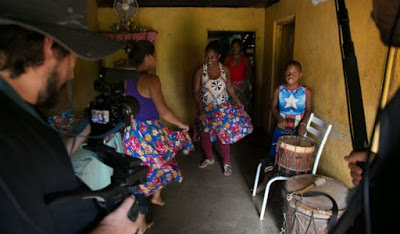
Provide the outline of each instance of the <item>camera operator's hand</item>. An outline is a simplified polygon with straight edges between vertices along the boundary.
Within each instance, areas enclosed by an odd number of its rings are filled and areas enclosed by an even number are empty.
[[[96,229],[94,229],[90,234],[101,234],[105,233],[107,234],[111,233],[122,234],[127,233],[131,234],[135,234],[139,227],[145,216],[139,213],[138,217],[134,223],[128,217],[128,213],[135,201],[135,197],[132,195],[127,197],[119,207],[105,217],[99,224]]]
[[[363,170],[358,164],[357,166],[357,162],[366,162],[367,158],[367,151],[359,151],[355,152],[351,152],[350,155],[344,157],[344,159],[348,162],[348,166],[350,169],[350,174],[352,178],[352,182],[354,185],[358,185],[362,179],[362,176]],[[370,161],[372,161],[376,154],[372,152],[370,154]]]

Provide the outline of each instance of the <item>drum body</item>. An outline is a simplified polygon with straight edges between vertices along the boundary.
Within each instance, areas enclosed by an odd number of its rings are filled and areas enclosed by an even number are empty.
[[[275,159],[275,164],[279,171],[284,171],[286,174],[291,175],[310,172],[312,168],[314,160],[315,142],[308,138],[302,136],[290,135],[285,135],[278,138],[277,153]]]
[[[337,220],[343,214],[347,207],[347,198],[349,190],[344,184],[331,178],[319,175],[305,174],[297,175],[289,178],[285,185],[285,202],[284,207],[285,227],[286,233],[292,233],[301,234],[305,233],[310,234],[321,234],[328,233],[328,225],[332,215],[332,201],[324,196],[305,197],[298,195],[294,196],[290,195],[295,191],[301,190],[314,182],[318,178],[323,177],[326,182],[322,185],[316,186],[309,190],[309,192],[316,191],[325,193],[331,196],[336,202],[338,206],[338,211]]]

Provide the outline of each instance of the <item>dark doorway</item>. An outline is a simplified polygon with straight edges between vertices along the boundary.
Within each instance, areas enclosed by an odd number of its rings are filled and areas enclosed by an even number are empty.
[[[274,91],[279,85],[284,84],[284,77],[285,67],[286,63],[293,59],[294,44],[295,26],[295,18],[296,17],[292,16],[285,19],[283,19],[275,23],[274,28],[274,42],[275,46],[273,54],[273,61],[274,59],[273,68],[273,76],[271,82],[271,96],[268,100],[272,100],[272,96]],[[269,112],[268,131],[272,133],[273,129],[276,124],[276,119],[274,119],[271,112]]]
[[[279,85],[284,83],[284,77],[285,67],[286,63],[293,59],[294,39],[294,34],[295,24],[293,20],[288,22],[284,22],[280,24],[277,24],[276,29],[276,34],[275,43],[276,47],[275,49],[276,53],[275,54],[275,74],[273,87],[277,87]]]

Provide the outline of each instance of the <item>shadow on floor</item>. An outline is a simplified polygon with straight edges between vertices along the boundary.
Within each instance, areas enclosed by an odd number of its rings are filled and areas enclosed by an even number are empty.
[[[172,182],[163,189],[162,196],[166,204],[161,208],[150,203],[148,219],[154,221],[154,225],[145,234],[172,233],[217,233],[227,233],[231,234],[240,233],[279,233],[282,225],[283,200],[281,190],[284,184],[277,182],[272,186],[264,220],[260,220],[259,215],[262,201],[263,191],[252,198],[249,187],[252,187],[257,165],[261,160],[267,156],[269,142],[268,137],[258,130],[231,146],[231,163],[233,172],[231,176],[224,176],[222,171],[221,158],[214,164],[202,169],[197,166],[203,158],[199,144],[195,144],[196,149],[187,156],[177,154],[177,160],[184,179],[181,183]]]

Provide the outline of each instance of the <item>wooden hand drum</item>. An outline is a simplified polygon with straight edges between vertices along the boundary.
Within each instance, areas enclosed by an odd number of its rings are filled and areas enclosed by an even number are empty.
[[[277,149],[277,153],[275,159],[275,166],[277,166],[279,170],[284,170],[286,174],[290,175],[310,172],[312,168],[314,160],[315,143],[310,139],[302,136],[290,135],[281,136],[278,140]]]

